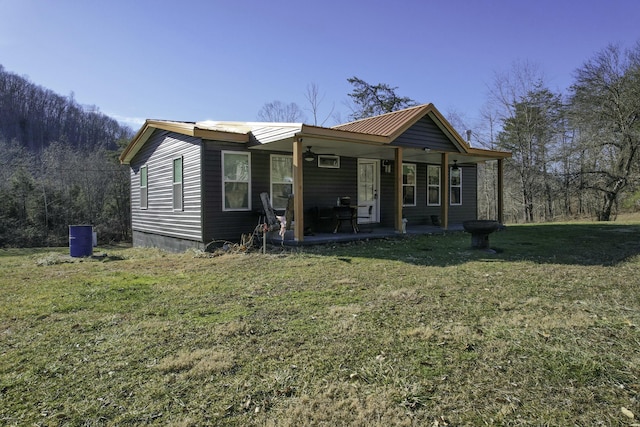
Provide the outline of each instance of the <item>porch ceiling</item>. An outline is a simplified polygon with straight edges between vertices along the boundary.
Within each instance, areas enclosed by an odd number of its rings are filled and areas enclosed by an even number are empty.
[[[348,142],[304,136],[302,143],[304,152],[309,146],[315,155],[334,155],[346,157],[363,158],[386,160],[394,160],[396,147],[386,144],[373,144]],[[403,161],[409,162],[439,164],[441,160],[441,151],[425,151],[421,149],[403,147]],[[457,161],[459,165],[480,163],[499,158],[483,153],[471,153],[449,152],[449,162]],[[272,142],[268,144],[250,146],[250,150],[293,153],[293,138],[288,139]]]
[[[306,136],[302,138],[303,151],[307,151],[308,147],[311,147],[311,151],[315,154],[337,155],[346,157],[365,158],[393,159],[394,153],[393,147],[388,145],[357,143],[346,143],[342,141],[320,138],[308,137]],[[258,145],[250,147],[251,150],[270,151],[274,151],[292,153],[293,149],[293,138],[272,142],[268,144]]]

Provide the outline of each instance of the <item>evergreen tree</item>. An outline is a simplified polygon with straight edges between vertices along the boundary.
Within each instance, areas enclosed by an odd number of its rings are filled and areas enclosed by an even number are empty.
[[[380,83],[372,85],[355,76],[347,79],[348,82],[353,85],[353,91],[347,95],[351,98],[353,104],[350,119],[357,120],[391,112],[417,105],[415,101],[408,97],[401,97],[396,94],[397,87],[391,87],[386,84]]]

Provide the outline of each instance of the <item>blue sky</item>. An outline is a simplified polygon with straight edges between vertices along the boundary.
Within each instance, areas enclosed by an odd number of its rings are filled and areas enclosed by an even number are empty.
[[[237,0],[226,1],[154,0],[0,0],[0,63],[7,70],[27,77],[33,82],[66,96],[73,92],[78,103],[93,105],[137,129],[141,119],[254,121],[263,104],[276,100],[308,107],[304,94],[308,85],[315,82],[324,98],[320,108],[327,115],[333,104],[346,122],[349,111],[344,104],[352,87],[345,79],[355,75],[370,83],[384,83],[398,87],[397,93],[423,103],[431,102],[446,115],[455,111],[471,125],[478,121],[495,73],[508,71],[515,60],[536,63],[551,89],[565,91],[572,82],[574,70],[611,42],[628,49],[640,39],[640,1],[636,0],[499,0],[323,1]]]

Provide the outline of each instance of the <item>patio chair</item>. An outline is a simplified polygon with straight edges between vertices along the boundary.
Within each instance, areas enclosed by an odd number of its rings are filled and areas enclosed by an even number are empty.
[[[272,206],[268,193],[264,192],[260,194],[260,196],[267,225],[271,232],[280,226],[280,225],[275,212]]]
[[[357,208],[350,206],[350,197],[340,197],[340,205],[333,208],[336,221],[336,226],[333,233],[337,233],[341,226],[344,221],[349,221],[352,227],[353,233],[358,233],[357,220]]]
[[[267,192],[262,192],[260,197],[265,215],[267,227],[267,231],[273,231],[278,230],[282,240],[284,240],[285,234],[287,230],[290,230],[293,222],[293,194],[289,197],[286,210],[284,215],[277,215],[271,203],[269,195]]]

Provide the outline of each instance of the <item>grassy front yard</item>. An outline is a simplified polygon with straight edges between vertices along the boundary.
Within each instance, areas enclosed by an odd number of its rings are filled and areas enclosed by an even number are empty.
[[[403,425],[441,426],[452,425],[640,425],[640,219],[611,223],[579,223],[515,226],[490,237],[495,254],[470,250],[469,234],[415,237],[260,254],[228,254],[211,258],[198,253],[170,254],[151,249],[99,248],[108,256],[100,260],[71,261],[66,250],[0,250],[0,425],[163,425],[374,426]]]

